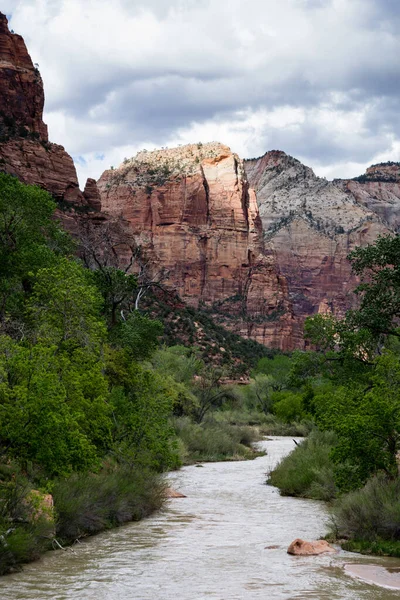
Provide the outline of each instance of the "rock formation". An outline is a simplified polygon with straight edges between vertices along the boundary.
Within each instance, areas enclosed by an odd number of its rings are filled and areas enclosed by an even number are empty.
[[[288,548],[287,553],[293,555],[300,555],[304,556],[313,555],[318,555],[324,553],[330,552],[331,553],[336,551],[327,541],[323,540],[319,540],[311,542],[308,542],[298,538],[292,542]]]
[[[255,195],[248,187],[242,161],[223,144],[187,145],[174,149],[140,153],[134,158],[126,161],[117,169],[106,171],[98,182],[102,208],[111,218],[123,217],[137,241],[154,263],[167,270],[169,274],[168,284],[191,306],[207,306],[220,322],[242,335],[256,339],[261,342],[288,349],[298,327],[292,317],[285,280],[276,269],[273,261],[264,255],[262,230]]]
[[[57,200],[79,205],[93,204],[99,206],[96,196],[93,201],[80,191],[73,159],[68,155],[62,146],[49,142],[47,128],[43,121],[44,92],[43,84],[38,67],[33,64],[22,37],[9,31],[6,17],[0,12],[0,85],[1,89],[0,102],[0,169],[16,176],[25,183],[38,185],[51,193]]]
[[[274,257],[279,269],[288,281],[289,298],[292,304],[295,318],[303,320],[308,315],[329,311],[341,316],[355,300],[352,291],[357,283],[346,257],[353,248],[373,242],[379,234],[384,234],[396,228],[399,220],[400,192],[398,175],[399,167],[393,167],[390,176],[386,167],[372,167],[357,181],[328,181],[315,176],[312,170],[283,152],[272,151],[257,159],[245,161],[245,168],[250,186],[255,190],[262,222],[266,252]]]

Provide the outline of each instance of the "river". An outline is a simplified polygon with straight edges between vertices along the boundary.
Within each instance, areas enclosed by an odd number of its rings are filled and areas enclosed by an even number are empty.
[[[215,463],[187,467],[169,476],[172,486],[185,494],[186,498],[169,500],[167,507],[160,513],[138,523],[133,523],[86,540],[71,550],[47,553],[40,561],[26,566],[23,572],[3,577],[0,581],[0,600],[7,600],[225,600],[311,600],[393,600],[399,598],[399,592],[376,586],[351,577],[344,570],[345,563],[362,568],[369,564],[392,568],[395,572],[400,566],[400,560],[369,558],[341,551],[337,554],[314,557],[294,557],[285,553],[289,544],[296,537],[312,540],[326,533],[328,516],[324,503],[314,501],[281,497],[276,488],[265,485],[266,474],[294,445],[292,438],[277,437],[260,443],[269,453],[253,461]]]

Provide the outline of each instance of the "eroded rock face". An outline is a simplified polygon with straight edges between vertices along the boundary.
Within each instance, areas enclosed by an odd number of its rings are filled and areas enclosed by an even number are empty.
[[[296,327],[287,298],[286,280],[278,272],[272,259],[264,256],[262,230],[255,194],[249,192],[242,161],[224,145],[213,143],[204,145],[189,145],[174,149],[140,153],[134,158],[123,163],[118,169],[106,171],[98,182],[103,210],[113,218],[121,217],[126,220],[137,241],[156,264],[168,270],[169,276],[168,284],[191,306],[208,306],[221,322],[242,335],[286,349],[294,335]]]
[[[303,540],[298,538],[293,541],[288,548],[287,553],[293,555],[317,555],[328,552],[332,553],[337,551],[325,540],[320,540],[309,542]]]
[[[6,17],[0,12],[0,170],[15,175],[25,183],[38,185],[51,193],[56,199],[79,205],[87,205],[87,200],[79,189],[76,171],[72,158],[68,155],[62,146],[48,142],[47,127],[43,121],[44,92],[42,80],[38,69],[32,62],[22,37],[9,31]]]
[[[338,181],[330,182],[315,176],[312,170],[283,152],[273,151],[258,159],[245,161],[245,168],[250,186],[255,190],[262,222],[266,253],[274,257],[282,274],[286,278],[295,318],[302,320],[310,314],[331,312],[340,316],[356,301],[352,292],[357,283],[346,257],[353,248],[374,242],[378,236],[389,232],[399,220],[400,192],[398,183],[374,180],[382,175],[377,169],[373,180],[362,183],[351,181]]]

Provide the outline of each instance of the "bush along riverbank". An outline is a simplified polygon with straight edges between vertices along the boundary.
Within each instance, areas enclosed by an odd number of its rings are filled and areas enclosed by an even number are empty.
[[[400,236],[384,236],[368,247],[355,249],[349,256],[355,273],[362,281],[356,291],[359,301],[358,308],[348,312],[342,320],[330,315],[318,315],[306,321],[305,334],[316,350],[312,352],[297,352],[292,358],[290,376],[299,386],[301,401],[318,429],[271,473],[270,482],[280,488],[282,493],[331,501],[332,529],[329,539],[340,541],[345,549],[370,554],[400,556],[400,483],[399,472],[400,430],[400,330],[398,326],[400,314]]]

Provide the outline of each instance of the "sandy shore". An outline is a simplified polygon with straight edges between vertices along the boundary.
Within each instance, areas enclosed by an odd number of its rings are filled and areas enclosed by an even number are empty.
[[[388,568],[381,566],[370,564],[346,564],[344,569],[347,574],[357,578],[365,582],[377,585],[392,590],[400,590],[400,562],[398,568]]]

